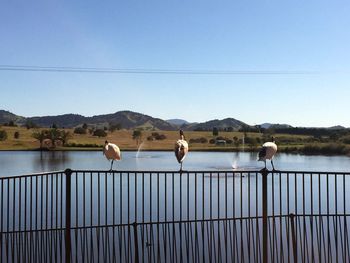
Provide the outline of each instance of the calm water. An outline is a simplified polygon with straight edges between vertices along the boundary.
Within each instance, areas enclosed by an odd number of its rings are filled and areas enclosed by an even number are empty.
[[[110,165],[101,152],[80,151],[48,152],[14,151],[0,151],[0,176],[5,176],[57,170],[63,170],[67,168],[76,169],[85,169],[104,170],[109,169]],[[243,152],[239,153],[217,152],[190,152],[184,161],[184,170],[229,170],[233,167],[239,170],[249,169],[250,170],[261,169],[264,163],[256,161],[256,153],[249,153]],[[350,172],[350,157],[344,156],[305,156],[301,155],[278,153],[274,161],[276,169],[282,170],[311,171],[333,171]],[[173,152],[122,152],[122,161],[114,163],[115,170],[162,170],[175,171],[180,169]],[[267,166],[270,167],[270,162]]]

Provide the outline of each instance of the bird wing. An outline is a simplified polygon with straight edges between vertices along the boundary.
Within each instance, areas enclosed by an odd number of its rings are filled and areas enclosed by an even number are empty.
[[[174,148],[175,155],[177,159],[177,160],[180,164],[184,159],[188,150],[188,145],[186,141],[184,140],[178,140],[175,144],[175,150]]]
[[[117,145],[109,143],[105,148],[105,152],[104,152],[107,159],[111,160],[121,160],[121,156],[119,147]]]
[[[263,146],[259,152],[258,155],[258,161],[263,160],[264,160],[265,156],[266,158],[267,147]]]

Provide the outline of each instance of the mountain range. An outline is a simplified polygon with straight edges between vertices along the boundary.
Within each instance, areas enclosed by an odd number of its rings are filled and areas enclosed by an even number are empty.
[[[110,114],[96,115],[91,117],[87,117],[77,114],[68,114],[52,116],[46,116],[28,117],[20,116],[5,110],[0,110],[0,125],[6,123],[13,122],[18,125],[24,125],[27,123],[32,123],[40,127],[51,127],[54,123],[57,127],[64,128],[72,128],[81,126],[85,123],[92,126],[101,127],[107,127],[113,124],[119,124],[124,129],[129,129],[142,128],[146,130],[177,130],[180,128],[184,130],[211,131],[215,126],[219,130],[237,131],[243,128],[255,128],[255,126],[251,126],[239,120],[232,118],[227,118],[220,120],[216,119],[200,123],[190,123],[182,119],[176,119],[164,120],[140,113],[129,111],[120,111]],[[259,126],[266,129],[271,128],[279,129],[282,128],[294,128],[290,125],[286,124],[278,124],[264,123]],[[333,126],[328,129],[344,129],[344,126]]]

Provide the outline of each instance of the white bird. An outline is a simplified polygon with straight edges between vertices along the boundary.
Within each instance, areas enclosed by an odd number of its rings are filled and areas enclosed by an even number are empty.
[[[103,153],[106,157],[108,160],[112,160],[111,162],[111,166],[110,170],[112,170],[114,160],[121,160],[121,154],[120,150],[118,146],[112,143],[110,143],[107,141],[105,141],[105,145],[103,149]]]
[[[266,168],[266,160],[270,160],[273,168],[273,172],[275,169],[273,163],[273,158],[275,154],[277,151],[277,146],[275,142],[274,137],[272,137],[272,142],[267,142],[263,144],[261,149],[258,154],[258,161],[263,161],[265,164],[265,170]]]
[[[181,129],[180,132],[180,139],[176,141],[175,146],[175,155],[177,159],[177,161],[181,164],[180,169],[181,172],[182,170],[182,163],[185,158],[187,153],[189,149],[188,144],[184,137],[183,131]]]

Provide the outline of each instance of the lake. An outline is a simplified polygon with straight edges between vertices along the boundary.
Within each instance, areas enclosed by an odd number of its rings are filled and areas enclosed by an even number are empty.
[[[76,169],[81,169],[106,170],[110,168],[110,164],[103,155],[101,151],[55,151],[51,152],[21,151],[0,151],[0,176],[5,176],[25,174],[37,172],[44,172],[62,170],[67,168]],[[258,170],[264,167],[263,162],[256,162],[256,153],[242,152],[189,152],[184,162],[184,170],[210,170],[214,171],[229,170],[233,167],[238,170]],[[278,153],[275,157],[274,163],[277,170],[282,170],[343,172],[350,171],[350,157],[344,156],[312,156]],[[165,152],[149,151],[135,152],[131,151],[122,153],[122,161],[114,163],[114,169],[119,170],[129,170],[133,171],[150,170],[158,170],[177,171],[179,167],[173,152]],[[268,168],[271,168],[269,161],[268,162]]]

